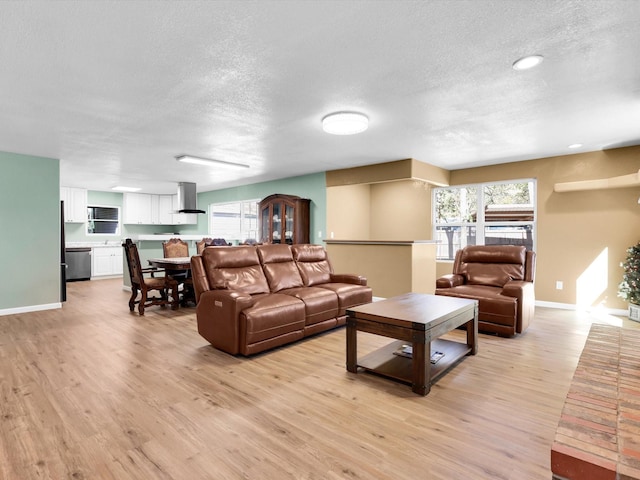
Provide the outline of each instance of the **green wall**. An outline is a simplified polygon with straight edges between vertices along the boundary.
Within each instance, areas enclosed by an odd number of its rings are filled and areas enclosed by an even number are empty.
[[[0,292],[0,311],[25,307],[53,308],[60,303],[60,223],[59,159],[55,159],[0,152],[0,219],[3,233],[0,237],[0,247],[3,269],[3,280]]]
[[[198,195],[198,208],[207,211],[209,204],[252,199],[261,199],[275,193],[296,195],[305,198],[311,199],[310,212],[310,243],[321,244],[326,232],[326,182],[324,172],[313,174],[254,184],[200,193]],[[208,215],[198,215],[198,225],[182,226],[180,232],[186,234],[208,234]],[[322,232],[321,237],[318,232]]]

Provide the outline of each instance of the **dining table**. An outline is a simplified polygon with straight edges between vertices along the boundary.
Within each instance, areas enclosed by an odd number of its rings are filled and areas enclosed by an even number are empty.
[[[182,271],[187,272],[186,281],[183,282],[182,296],[180,302],[180,306],[189,306],[189,302],[195,304],[195,293],[193,289],[193,284],[190,276],[191,262],[190,264],[191,257],[185,257],[152,258],[148,260],[149,265],[155,267],[169,271]]]
[[[187,256],[187,257],[158,258],[152,258],[148,259],[149,265],[159,268],[173,270],[182,270],[189,271],[191,267],[190,261],[192,257]]]

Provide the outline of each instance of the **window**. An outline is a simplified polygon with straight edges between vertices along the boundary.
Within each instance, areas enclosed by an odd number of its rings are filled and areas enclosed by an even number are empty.
[[[209,207],[210,216],[209,229],[210,234],[215,238],[223,238],[229,242],[234,240],[242,243],[249,239],[258,241],[258,204],[260,199],[235,202],[212,204]]]
[[[457,250],[467,245],[524,245],[529,250],[534,250],[535,228],[535,179],[517,181],[479,184],[454,187],[433,189],[434,221],[434,239],[438,242],[437,260],[453,260]]]
[[[120,207],[95,206],[88,206],[87,209],[87,235],[120,235]]]

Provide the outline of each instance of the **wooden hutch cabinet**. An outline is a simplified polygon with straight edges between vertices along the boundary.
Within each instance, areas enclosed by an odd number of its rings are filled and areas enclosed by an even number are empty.
[[[310,200],[291,195],[279,194],[273,194],[263,199],[259,204],[260,232],[260,242],[265,243],[277,244],[281,243],[294,244],[309,243],[310,237]]]

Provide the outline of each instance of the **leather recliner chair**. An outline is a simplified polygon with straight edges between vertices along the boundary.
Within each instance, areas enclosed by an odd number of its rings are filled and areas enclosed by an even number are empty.
[[[535,301],[534,286],[536,253],[528,250],[523,246],[501,245],[491,245],[489,246],[467,246],[457,252],[453,266],[453,272],[437,279],[435,294],[479,300],[479,318],[478,325],[479,331],[506,336],[511,336],[524,332],[533,318]]]

